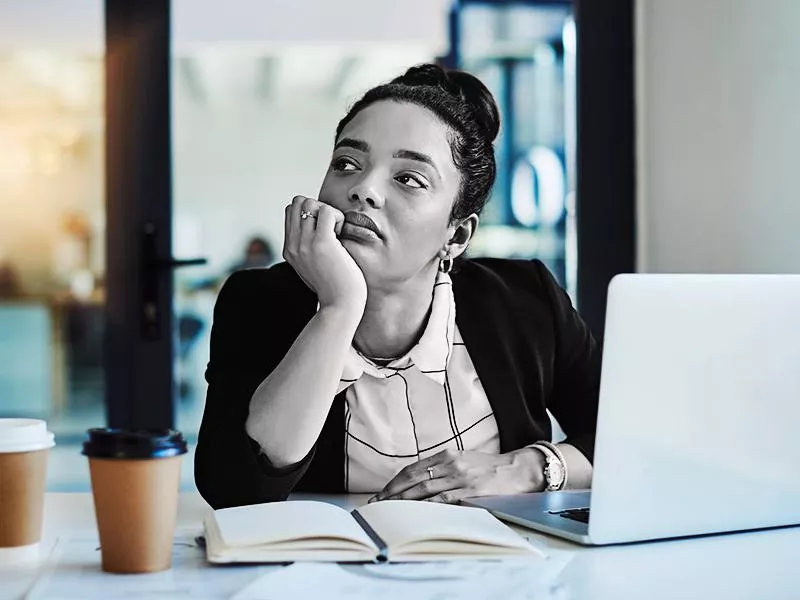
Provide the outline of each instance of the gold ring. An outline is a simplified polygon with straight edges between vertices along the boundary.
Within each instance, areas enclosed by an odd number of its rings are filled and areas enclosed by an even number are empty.
[[[429,467],[425,470],[427,470],[429,477],[430,481],[434,479],[433,472],[433,467]]]

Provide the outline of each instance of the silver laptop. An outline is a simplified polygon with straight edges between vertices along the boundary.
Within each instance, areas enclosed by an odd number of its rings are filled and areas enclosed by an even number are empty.
[[[674,275],[634,274],[615,276],[609,287],[592,490],[471,498],[463,503],[488,509],[501,519],[585,544],[598,545],[678,537],[800,524],[800,311],[800,275]]]

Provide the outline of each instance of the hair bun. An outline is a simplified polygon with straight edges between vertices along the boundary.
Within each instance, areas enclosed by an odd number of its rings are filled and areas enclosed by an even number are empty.
[[[402,75],[394,79],[391,83],[412,86],[428,86],[439,87],[467,104],[476,122],[484,135],[491,141],[495,139],[499,131],[500,123],[500,115],[493,96],[486,86],[475,76],[464,71],[456,70],[446,70],[435,64],[428,63],[411,67]]]

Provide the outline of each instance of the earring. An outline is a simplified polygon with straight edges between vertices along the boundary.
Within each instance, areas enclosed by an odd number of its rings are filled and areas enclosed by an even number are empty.
[[[453,264],[453,260],[450,255],[450,252],[448,251],[445,257],[441,259],[439,265],[438,270],[444,274],[448,274],[451,272]]]

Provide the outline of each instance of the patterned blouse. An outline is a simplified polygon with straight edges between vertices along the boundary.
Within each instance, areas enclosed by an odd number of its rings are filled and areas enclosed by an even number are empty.
[[[455,322],[455,304],[450,276],[439,272],[434,287],[431,313],[425,330],[418,343],[403,356],[385,364],[377,364],[351,346],[337,393],[346,390],[344,479],[346,490],[351,493],[377,492],[383,488],[403,467],[448,448],[498,454],[500,449],[497,423],[487,397]]]

